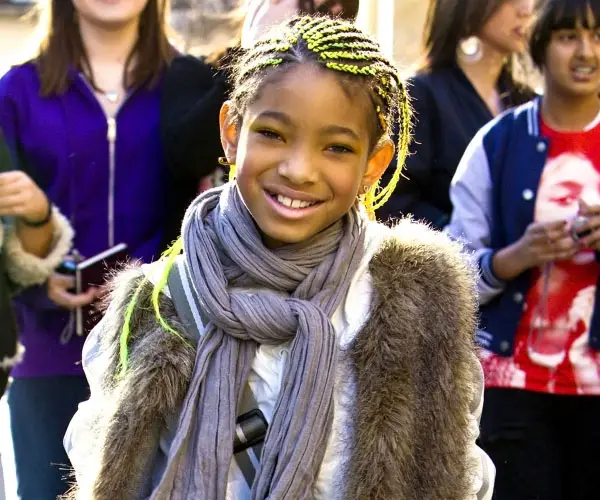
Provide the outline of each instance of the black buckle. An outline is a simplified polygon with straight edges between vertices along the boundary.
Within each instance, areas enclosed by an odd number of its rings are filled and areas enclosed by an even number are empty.
[[[268,424],[262,412],[258,409],[253,409],[237,418],[234,439],[234,454],[239,453],[264,441],[268,428]]]

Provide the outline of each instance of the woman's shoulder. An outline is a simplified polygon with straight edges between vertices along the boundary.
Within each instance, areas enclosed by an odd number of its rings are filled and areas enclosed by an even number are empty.
[[[448,87],[449,82],[456,79],[456,70],[453,68],[442,68],[438,69],[426,69],[420,70],[413,74],[408,80],[411,87],[421,90],[429,90],[430,92],[434,92],[439,88],[444,87],[444,88]]]
[[[171,81],[185,78],[202,79],[212,79],[216,71],[204,58],[200,58],[190,55],[179,55],[172,60],[167,70],[166,76]]]
[[[39,85],[39,77],[35,63],[32,60],[21,64],[13,66],[0,78],[0,96],[15,96],[19,90],[23,91],[23,88],[36,90],[35,95],[38,95]]]

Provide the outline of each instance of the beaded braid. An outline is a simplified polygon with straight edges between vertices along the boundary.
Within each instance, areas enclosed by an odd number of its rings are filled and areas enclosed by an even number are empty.
[[[411,110],[407,93],[396,68],[382,52],[378,43],[351,23],[334,18],[305,16],[291,19],[272,35],[258,41],[255,46],[242,54],[233,69],[233,91],[231,97],[232,111],[237,118],[243,116],[244,109],[256,94],[265,73],[271,68],[277,68],[289,63],[312,62],[345,75],[365,80],[370,86],[372,99],[380,128],[378,139],[385,135],[393,135],[394,125],[398,119],[400,132],[398,144],[397,167],[388,184],[382,189],[377,182],[362,199],[363,203],[371,217],[389,199],[399,180],[410,142]],[[236,174],[232,168],[230,179]]]

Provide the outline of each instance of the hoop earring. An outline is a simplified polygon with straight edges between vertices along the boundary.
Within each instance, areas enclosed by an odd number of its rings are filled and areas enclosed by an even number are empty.
[[[219,157],[218,159],[218,163],[223,166],[227,166],[230,167],[235,164],[233,163],[235,162],[230,162],[227,157]]]
[[[458,47],[459,57],[464,61],[468,63],[473,63],[477,62],[482,59],[483,53],[483,49],[481,41],[477,36],[471,36],[467,38],[460,41]]]

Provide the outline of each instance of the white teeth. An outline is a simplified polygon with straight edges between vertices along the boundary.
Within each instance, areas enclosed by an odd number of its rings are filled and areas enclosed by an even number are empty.
[[[588,67],[578,67],[574,69],[574,71],[575,73],[587,75],[591,74],[594,72],[594,68]]]
[[[285,206],[296,209],[300,208],[304,208],[308,207],[312,205],[317,202],[311,202],[298,200],[294,200],[288,197],[281,195],[277,195],[276,198],[279,203]]]

